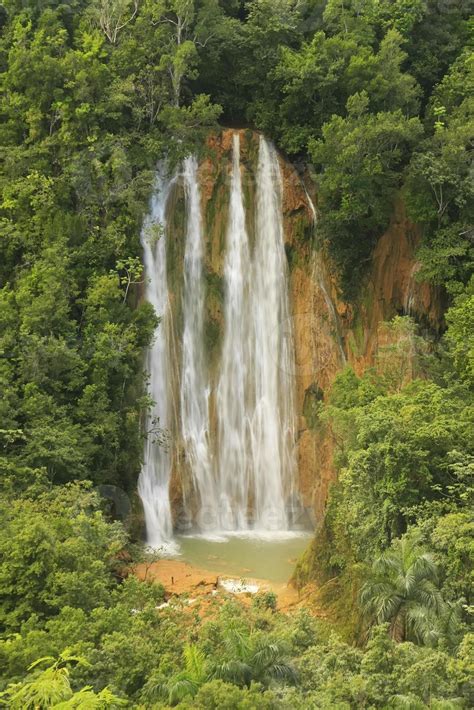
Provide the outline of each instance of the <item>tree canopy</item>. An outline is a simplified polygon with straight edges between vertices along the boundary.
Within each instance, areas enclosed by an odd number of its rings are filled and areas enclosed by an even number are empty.
[[[473,708],[473,414],[474,354],[472,145],[474,132],[473,105],[472,3],[464,0],[5,0],[0,7],[0,137],[2,157],[0,187],[0,703],[12,708],[269,708]],[[142,357],[162,316],[142,300],[141,229],[158,160],[166,157],[171,167],[192,152],[204,155],[206,135],[220,126],[241,126],[263,131],[313,179],[318,197],[315,247],[324,247],[334,261],[344,298],[356,305],[373,249],[391,221],[395,200],[402,200],[420,235],[418,276],[441,289],[446,310],[436,341],[423,342],[426,326],[401,317],[390,323],[402,349],[381,353],[378,366],[361,374],[344,368],[314,416],[332,435],[338,479],[330,490],[326,518],[294,574],[298,585],[317,580],[325,620],[304,613],[280,614],[271,595],[248,606],[231,600],[202,609],[180,602],[165,604],[163,588],[130,575],[134,534],[112,516],[97,491],[103,484],[134,492],[143,450],[142,413],[150,406]]]

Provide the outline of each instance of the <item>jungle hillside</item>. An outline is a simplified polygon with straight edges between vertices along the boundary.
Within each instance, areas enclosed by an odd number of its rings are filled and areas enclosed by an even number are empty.
[[[0,6],[0,707],[15,710],[102,710],[115,708],[201,710],[453,710],[474,708],[474,225],[474,71],[473,0],[5,0]],[[146,297],[143,230],[157,183],[157,166],[166,162],[171,176],[191,159],[218,172],[220,158],[209,147],[224,130],[248,137],[248,152],[225,168],[235,181],[244,169],[265,176],[266,165],[293,165],[314,208],[314,227],[295,229],[282,269],[305,269],[318,252],[331,275],[327,301],[337,292],[334,319],[351,318],[361,343],[365,336],[359,320],[374,308],[366,295],[374,252],[401,209],[417,237],[412,281],[436,294],[437,316],[392,305],[395,316],[383,324],[387,337],[363,367],[356,365],[347,341],[334,326],[333,339],[341,353],[341,365],[327,389],[308,388],[302,415],[331,452],[332,478],[305,551],[292,565],[290,609],[270,587],[239,595],[208,584],[205,592],[178,593],[151,573],[163,554],[147,545],[143,507],[137,488],[149,440],[166,452],[170,438],[153,413],[148,358],[165,317]],[[230,293],[223,264],[221,277],[203,276],[218,322]],[[185,221],[177,199],[167,244],[186,263],[182,239]],[[230,200],[212,203],[205,219],[225,229]],[[211,328],[207,330],[208,347],[234,361]],[[255,247],[261,263],[254,276],[271,269],[272,259]],[[151,238],[153,250],[165,238],[160,228]],[[252,309],[266,293],[255,288]],[[260,139],[260,163],[251,152]],[[246,181],[241,198],[250,202]]]

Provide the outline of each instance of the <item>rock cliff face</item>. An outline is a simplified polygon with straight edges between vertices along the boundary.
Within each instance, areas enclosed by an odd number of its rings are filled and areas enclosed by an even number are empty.
[[[334,478],[332,437],[317,418],[320,402],[325,399],[337,373],[348,363],[360,374],[375,363],[378,348],[392,336],[381,325],[398,314],[410,314],[431,329],[438,329],[442,320],[442,305],[439,294],[427,285],[416,281],[418,266],[415,256],[419,235],[407,218],[402,204],[397,204],[390,227],[377,244],[367,278],[361,286],[357,302],[350,304],[342,300],[336,274],[324,248],[315,249],[315,229],[316,211],[310,198],[311,185],[306,186],[292,165],[280,155],[283,190],[283,204],[286,250],[289,263],[292,317],[296,352],[296,382],[298,421],[298,454],[299,488],[306,506],[314,511],[316,522],[323,516],[329,485]],[[206,245],[205,266],[206,294],[206,349],[211,368],[220,351],[223,328],[223,263],[227,224],[233,130],[226,130],[208,138],[206,155],[200,164],[199,174]],[[180,284],[183,260],[185,219],[183,187],[177,182],[169,206],[168,277],[172,297],[175,362],[179,362],[179,335],[181,331]],[[249,130],[240,130],[242,182],[247,209],[248,233],[252,235],[259,136]],[[175,454],[174,474],[172,480],[172,499],[177,511],[182,497],[187,495],[186,478],[182,473],[184,454],[178,445]]]
[[[369,367],[375,366],[380,346],[387,346],[394,336],[383,324],[397,315],[410,315],[425,327],[436,332],[442,324],[443,306],[440,292],[415,279],[420,266],[415,255],[420,236],[415,226],[408,220],[402,204],[398,202],[389,227],[378,243],[372,257],[372,262],[356,303],[349,304],[343,301],[331,261],[324,249],[314,251],[295,240],[289,227],[288,238],[300,258],[294,260],[291,270],[292,299],[295,325],[298,372],[298,409],[300,422],[298,448],[300,486],[306,505],[311,506],[318,522],[323,515],[329,487],[335,476],[333,465],[333,443],[330,433],[317,420],[318,401],[325,398],[336,375],[346,365],[350,365],[359,376]],[[292,197],[286,201],[286,218],[289,223],[296,198]],[[294,183],[285,181],[285,190],[295,192]]]

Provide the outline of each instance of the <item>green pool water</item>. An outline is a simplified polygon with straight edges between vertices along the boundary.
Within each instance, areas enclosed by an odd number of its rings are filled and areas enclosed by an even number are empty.
[[[197,536],[182,536],[178,538],[181,555],[176,558],[199,568],[239,578],[256,578],[275,583],[284,583],[289,580],[293,572],[297,559],[307,547],[311,538],[311,533],[299,533],[289,536],[279,536],[264,538],[245,536],[233,536],[222,538],[210,539]]]

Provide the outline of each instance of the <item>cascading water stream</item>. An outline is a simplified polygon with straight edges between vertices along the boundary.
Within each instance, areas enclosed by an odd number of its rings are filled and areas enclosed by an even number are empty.
[[[144,461],[138,484],[138,492],[143,503],[146,525],[147,542],[152,547],[173,550],[173,526],[169,495],[169,484],[171,467],[170,452],[155,432],[158,424],[161,431],[166,433],[168,427],[169,397],[169,362],[167,348],[167,333],[169,310],[166,261],[166,208],[169,194],[174,180],[166,178],[166,168],[163,164],[158,167],[149,216],[145,220],[141,235],[146,277],[146,298],[150,302],[161,319],[155,334],[154,341],[147,354],[147,368],[150,378],[150,393],[154,403],[147,416]]]
[[[248,331],[249,309],[248,279],[250,271],[250,254],[245,219],[240,168],[240,138],[238,134],[233,135],[233,159],[230,192],[229,217],[227,232],[227,247],[224,269],[225,293],[224,334],[220,376],[217,389],[218,437],[218,470],[220,489],[220,525],[225,530],[247,529],[250,465],[247,380],[250,362],[249,335]]]
[[[249,248],[241,183],[239,135],[234,135],[229,222],[227,234],[227,249],[224,275],[226,288],[225,328],[221,371],[217,395],[217,409],[219,425],[218,471],[221,490],[222,509],[226,512],[223,528],[237,530],[288,530],[286,502],[289,496],[294,470],[295,427],[293,389],[294,383],[294,353],[288,297],[287,266],[284,245],[281,200],[281,177],[276,151],[262,137],[260,145],[257,185],[255,246],[252,255]]]
[[[294,346],[288,294],[288,270],[284,244],[281,174],[276,150],[261,136],[257,177],[256,236],[251,275],[250,311],[249,315],[251,351],[250,356],[251,369],[252,411],[249,417],[251,438],[251,467],[255,528],[265,530],[287,530],[289,521],[286,502],[290,497],[295,468]]]
[[[404,313],[407,315],[413,315],[413,312],[416,301],[416,291],[417,285],[416,276],[420,268],[420,262],[415,262],[410,272],[409,277],[408,283],[406,291],[406,295],[404,301]]]
[[[216,485],[213,473],[213,464],[209,441],[210,432],[209,417],[209,402],[210,390],[205,359],[204,340],[204,316],[205,296],[203,274],[203,237],[200,193],[198,179],[198,166],[196,158],[190,157],[184,161],[184,183],[187,217],[187,227],[184,263],[184,294],[183,317],[184,322],[182,348],[181,385],[180,393],[182,438],[194,488],[198,497],[198,525],[202,528],[215,528],[218,520],[218,506]]]
[[[342,336],[341,336],[339,320],[333,301],[330,297],[323,272],[321,268],[321,261],[320,254],[316,251],[313,255],[313,278],[317,281],[322,293],[334,325],[334,331],[337,342],[342,365],[346,365],[347,361],[344,349]],[[306,197],[312,214],[314,228],[316,231],[317,221],[317,211],[311,198],[303,182]]]

